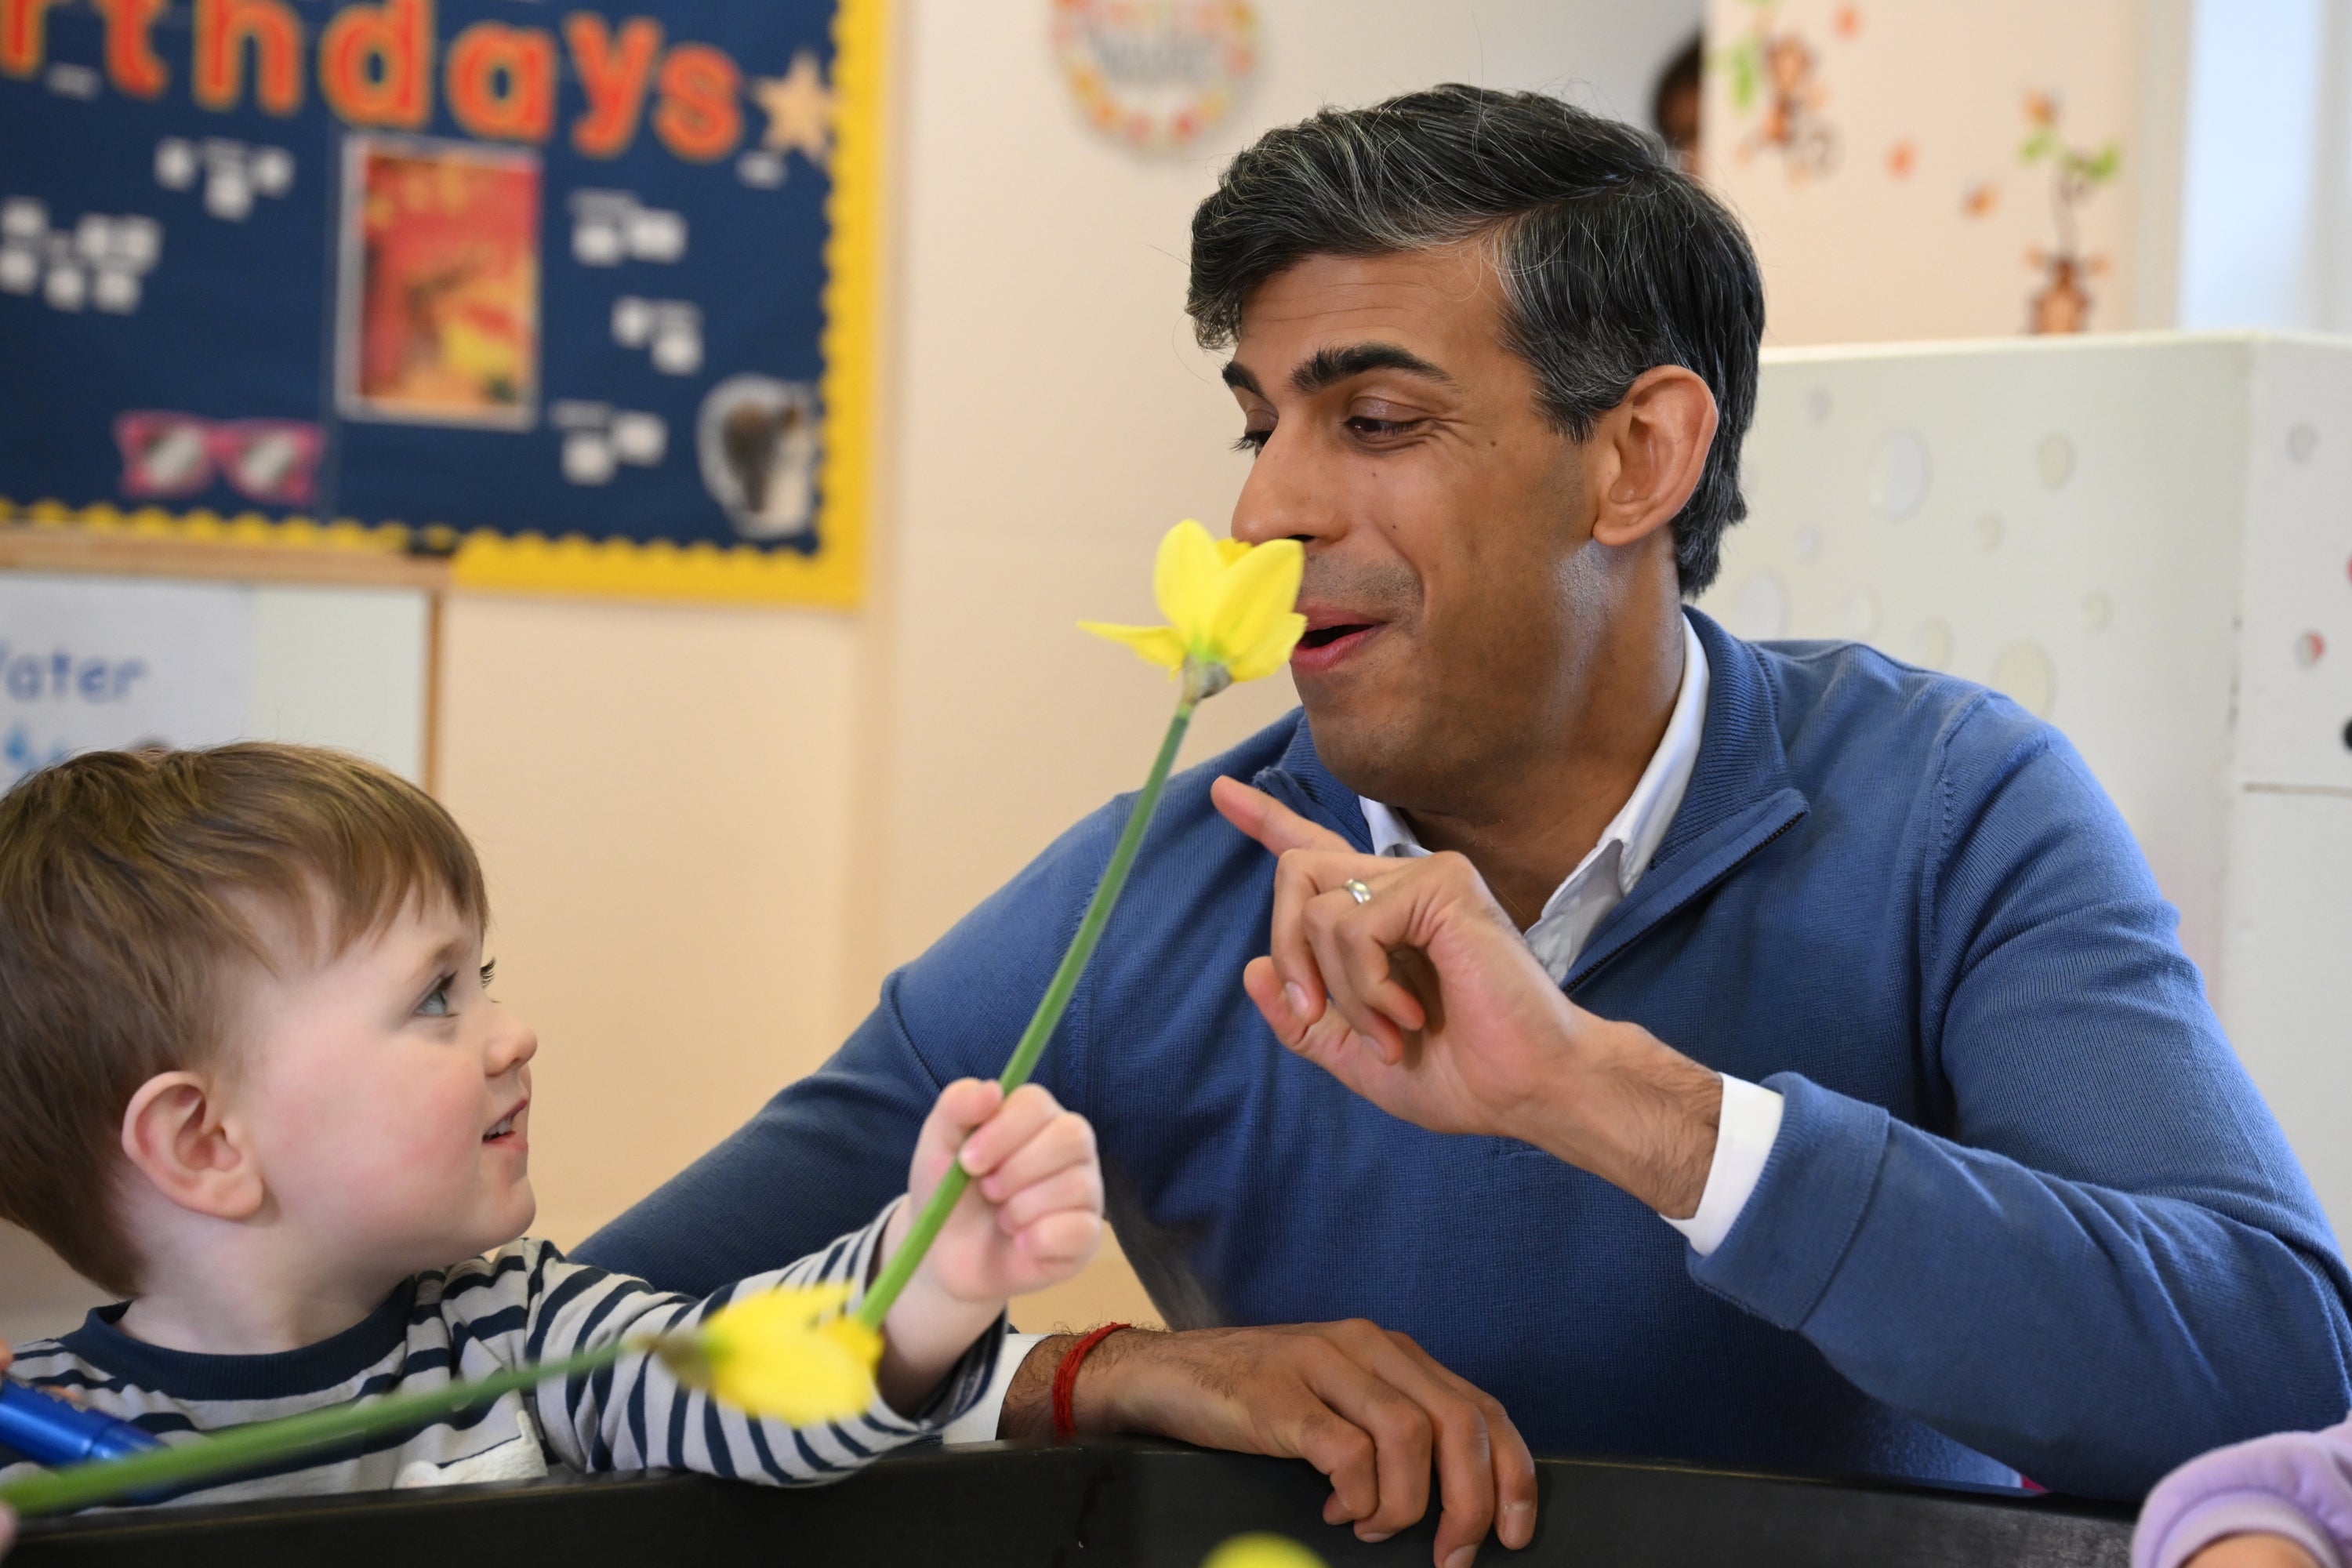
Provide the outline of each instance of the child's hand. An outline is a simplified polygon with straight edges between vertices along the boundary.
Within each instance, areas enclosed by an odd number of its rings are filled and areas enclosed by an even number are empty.
[[[928,1402],[940,1381],[996,1318],[1009,1299],[1070,1279],[1089,1261],[1100,1242],[1105,1194],[1091,1127],[1083,1118],[1063,1110],[1044,1088],[1026,1084],[1006,1100],[992,1081],[963,1079],[947,1086],[921,1130],[910,1168],[908,1194],[887,1228],[880,1251],[885,1260],[902,1246],[912,1221],[958,1158],[974,1178],[885,1321],[886,1347],[879,1375],[880,1391],[895,1408],[910,1415]]]
[[[2320,1568],[2308,1552],[2286,1537],[2265,1532],[2226,1537],[2197,1552],[2183,1568]]]
[[[958,1156],[973,1179],[921,1267],[950,1299],[988,1306],[992,1316],[1006,1300],[1068,1279],[1089,1261],[1100,1242],[1105,1196],[1092,1128],[1083,1118],[1063,1109],[1042,1085],[1025,1084],[1006,1100],[992,1081],[965,1079],[945,1088],[921,1131],[909,1172],[908,1209],[919,1211]]]

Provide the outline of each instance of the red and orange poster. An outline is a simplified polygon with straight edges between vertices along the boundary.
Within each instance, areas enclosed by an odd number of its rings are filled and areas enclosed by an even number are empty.
[[[534,156],[462,143],[354,137],[346,142],[339,401],[346,416],[434,423],[528,426],[538,403],[540,172]]]

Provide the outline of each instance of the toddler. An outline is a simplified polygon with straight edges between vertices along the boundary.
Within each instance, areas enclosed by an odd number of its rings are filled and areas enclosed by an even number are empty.
[[[127,1297],[59,1339],[20,1348],[13,1374],[130,1421],[163,1440],[488,1372],[698,1320],[737,1295],[782,1284],[845,1282],[853,1307],[950,1163],[961,1157],[975,1183],[887,1317],[877,1400],[859,1416],[803,1429],[751,1418],[679,1385],[648,1356],[261,1474],[183,1493],[208,1500],[528,1478],[550,1471],[676,1468],[786,1485],[829,1479],[940,1427],[977,1401],[992,1374],[1006,1299],[1071,1277],[1097,1246],[1103,1191],[1090,1128],[1034,1085],[1003,1099],[992,1082],[949,1084],[919,1134],[906,1195],[820,1252],[697,1300],[566,1260],[554,1246],[520,1237],[536,1209],[527,1168],[534,1033],[491,999],[484,881],[469,842],[436,802],[379,766],[325,750],[250,742],[203,751],[89,753],[28,776],[0,800],[0,1215],[35,1232],[83,1275]],[[0,1480],[23,1472],[0,1448]]]
[[[2158,1485],[2145,1505],[2134,1542],[2134,1568],[2347,1568],[2352,1562],[2352,1417],[2326,1431],[2280,1433],[2210,1452],[2183,1466]]]

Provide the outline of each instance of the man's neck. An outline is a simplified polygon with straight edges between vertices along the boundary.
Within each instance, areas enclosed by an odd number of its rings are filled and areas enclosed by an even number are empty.
[[[1551,895],[1587,856],[1632,795],[1664,737],[1684,676],[1685,631],[1677,599],[1673,614],[1655,624],[1625,628],[1595,660],[1567,721],[1532,736],[1527,751],[1484,776],[1471,805],[1452,812],[1401,808],[1419,842],[1433,851],[1454,851],[1468,858],[1506,910],[1523,931],[1536,923]]]

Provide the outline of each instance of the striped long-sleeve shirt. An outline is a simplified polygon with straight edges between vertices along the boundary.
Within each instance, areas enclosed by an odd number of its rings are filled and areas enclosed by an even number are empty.
[[[660,1292],[638,1279],[570,1262],[549,1242],[522,1238],[486,1257],[413,1278],[363,1321],[323,1342],[273,1355],[215,1355],[173,1351],[135,1341],[114,1326],[121,1307],[96,1310],[78,1331],[21,1350],[10,1374],[34,1385],[74,1394],[172,1443],[201,1433],[566,1355],[631,1333],[657,1332],[700,1319],[740,1294],[776,1285],[845,1281],[860,1300],[890,1207],[871,1223],[781,1270],[749,1278],[702,1299]],[[173,1500],[210,1501],[542,1477],[553,1470],[681,1468],[772,1484],[805,1484],[835,1479],[885,1451],[931,1434],[972,1405],[990,1384],[1003,1324],[982,1334],[925,1409],[903,1418],[879,1398],[860,1416],[803,1429],[754,1419],[678,1385],[656,1359],[633,1354],[591,1375],[551,1383],[410,1430],[385,1433],[278,1470],[189,1491]],[[28,1473],[30,1466],[0,1447],[0,1482]]]

